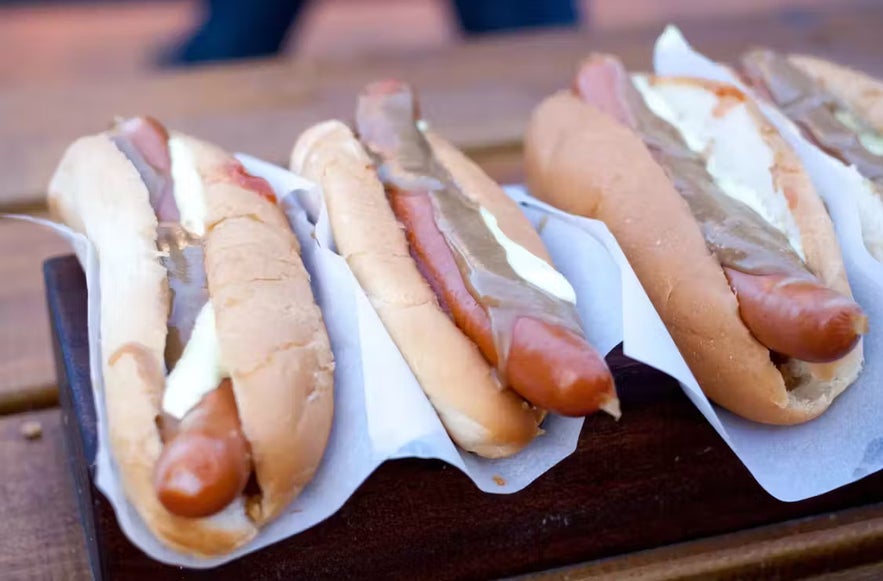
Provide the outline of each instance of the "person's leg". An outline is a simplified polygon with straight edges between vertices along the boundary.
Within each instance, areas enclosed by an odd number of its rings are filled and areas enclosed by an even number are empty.
[[[202,24],[188,40],[168,59],[171,64],[181,64],[271,55],[277,53],[285,41],[288,29],[297,17],[307,0],[208,0],[203,3],[208,12]]]
[[[570,26],[578,24],[579,18],[575,0],[453,0],[462,30],[468,34],[477,34],[496,31],[551,26]]]

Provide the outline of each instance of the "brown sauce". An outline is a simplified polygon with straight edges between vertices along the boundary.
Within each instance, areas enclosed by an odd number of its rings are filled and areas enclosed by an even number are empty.
[[[171,370],[180,358],[192,332],[198,314],[208,299],[202,240],[185,231],[179,223],[179,215],[174,196],[170,157],[168,149],[168,133],[158,122],[150,118],[135,118],[119,122],[111,133],[113,141],[135,166],[148,190],[150,202],[159,222],[157,230],[157,248],[168,275],[168,283],[171,296],[165,356],[166,369]]]
[[[638,132],[657,162],[666,170],[676,189],[687,203],[692,214],[699,224],[708,247],[722,265],[750,274],[791,274],[795,276],[811,276],[806,266],[789,243],[785,235],[747,205],[728,196],[717,184],[706,168],[705,162],[701,155],[691,150],[676,129],[651,111],[636,88],[629,81],[624,90],[624,97],[627,101]]]
[[[768,94],[784,113],[802,128],[820,148],[844,162],[855,166],[861,174],[883,188],[883,158],[868,150],[861,142],[857,132],[837,118],[837,114],[843,112],[859,119],[850,109],[782,55],[771,52],[755,53],[746,63],[747,75],[763,83]],[[873,131],[869,126],[866,130]]]
[[[165,360],[168,369],[172,369],[180,358],[190,338],[197,316],[208,300],[208,293],[204,263],[204,250],[200,239],[194,237],[176,223],[160,223],[157,230],[157,247],[162,252],[161,260],[168,273],[168,280],[171,296],[169,317],[167,322],[168,330],[165,352]]]
[[[460,274],[469,292],[488,314],[496,349],[498,374],[505,370],[512,330],[516,319],[525,316],[563,327],[583,337],[574,305],[550,294],[522,279],[512,268],[503,248],[486,225],[478,206],[461,191],[450,175],[434,155],[428,142],[414,120],[417,112],[414,96],[405,86],[390,94],[365,95],[360,99],[357,121],[360,138],[375,161],[378,173],[385,186],[396,195],[428,195],[432,201],[436,224],[454,255]]]

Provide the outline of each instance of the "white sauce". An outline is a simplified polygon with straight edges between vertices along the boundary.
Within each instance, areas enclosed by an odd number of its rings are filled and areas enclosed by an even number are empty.
[[[574,304],[576,303],[576,292],[564,276],[548,263],[535,255],[509,237],[499,228],[496,217],[485,208],[481,206],[480,213],[486,225],[497,241],[505,251],[507,261],[518,276],[534,286],[561,300]]]
[[[171,161],[171,174],[174,184],[174,195],[179,212],[181,226],[189,232],[197,236],[204,236],[207,211],[202,179],[197,169],[192,151],[180,138],[171,137],[168,142]]]
[[[162,402],[164,411],[175,417],[180,419],[208,393],[215,389],[227,374],[221,363],[220,347],[216,331],[214,310],[209,300],[203,307],[198,315],[190,338],[181,357],[170,374],[166,377],[166,384]]]
[[[766,221],[784,234],[793,248],[801,258],[805,259],[799,231],[784,194],[774,183],[771,168],[775,165],[774,153],[764,140],[759,128],[744,103],[735,104],[717,116],[718,95],[701,86],[678,82],[650,82],[646,76],[634,75],[633,82],[651,111],[675,127],[680,133],[690,149],[704,156],[707,169],[725,194],[747,205]]]

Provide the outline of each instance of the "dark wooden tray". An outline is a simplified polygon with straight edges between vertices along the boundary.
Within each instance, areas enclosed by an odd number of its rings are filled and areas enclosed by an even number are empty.
[[[576,452],[521,493],[504,496],[480,493],[462,473],[440,462],[409,459],[386,462],[366,481],[336,515],[308,531],[215,570],[191,572],[153,562],[130,543],[119,530],[110,505],[92,484],[92,467],[96,446],[95,415],[89,377],[85,279],[74,256],[47,260],[44,269],[71,470],[75,476],[81,519],[86,533],[91,567],[97,579],[139,579],[212,578],[219,574],[233,578],[427,578],[438,579],[499,577],[544,569],[883,501],[883,472],[815,499],[785,504],[767,495],[669,377],[614,352],[607,359],[616,376],[624,413],[619,423],[602,416],[588,418]]]

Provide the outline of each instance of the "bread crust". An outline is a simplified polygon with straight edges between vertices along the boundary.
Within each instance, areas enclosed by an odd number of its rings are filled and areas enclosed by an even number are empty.
[[[166,271],[160,262],[156,246],[157,221],[138,171],[105,133],[79,139],[66,152],[49,186],[49,204],[55,216],[93,241],[100,263],[100,289],[114,289],[101,295],[101,346],[110,446],[126,495],[147,526],[163,543],[179,551],[197,556],[221,555],[245,544],[256,535],[259,526],[277,515],[313,474],[330,429],[332,365],[327,335],[309,289],[308,278],[297,253],[297,242],[280,212],[272,203],[219,179],[212,183],[213,172],[233,158],[219,149],[182,136],[193,149],[199,173],[203,176],[210,221],[205,239],[207,276],[224,362],[230,369],[243,429],[253,448],[256,474],[263,493],[259,504],[241,498],[209,518],[189,519],[170,514],[159,502],[153,484],[153,470],[163,448],[156,422],[165,381],[164,352],[170,298]],[[282,281],[277,285],[253,282],[271,272]],[[252,260],[245,260],[243,238],[247,239]],[[263,363],[249,367],[263,348]],[[292,348],[272,350],[292,339]],[[257,216],[246,225],[242,216]]]
[[[706,246],[697,222],[661,167],[657,165],[639,137],[591,105],[564,90],[546,99],[534,112],[528,126],[525,141],[527,183],[532,194],[568,212],[598,219],[605,223],[617,239],[655,307],[704,392],[716,403],[748,419],[769,424],[793,424],[808,421],[823,412],[832,400],[828,383],[807,381],[789,393],[781,373],[771,361],[769,351],[754,339],[739,317],[738,305],[720,266]],[[811,232],[818,228],[818,206],[807,200],[814,195],[795,161],[777,147],[776,151],[783,163],[779,179],[787,180],[806,214],[795,216]],[[843,285],[841,266],[819,268],[820,276],[831,278],[835,284]],[[827,251],[813,249],[814,260],[828,261]]]
[[[462,333],[440,307],[434,294],[410,254],[406,238],[391,208],[368,155],[348,127],[337,121],[327,121],[308,129],[297,141],[292,152],[291,166],[294,171],[321,184],[338,251],[345,259],[454,440],[462,448],[486,457],[501,457],[513,454],[529,443],[539,432],[537,424],[540,414],[509,389],[502,389],[475,344]],[[523,225],[507,221],[503,228],[514,238]]]

